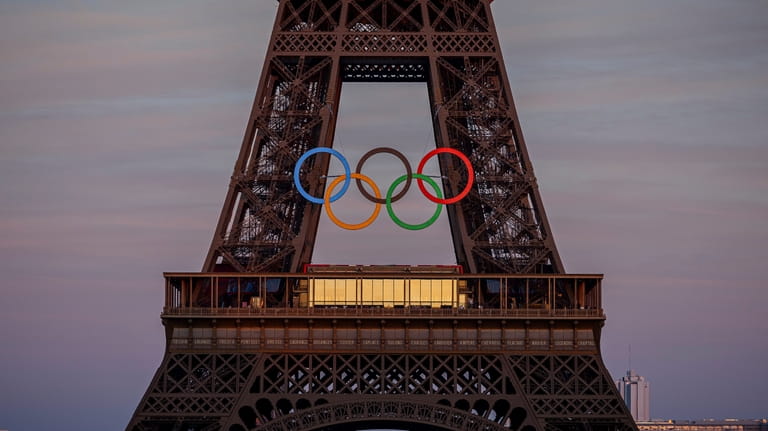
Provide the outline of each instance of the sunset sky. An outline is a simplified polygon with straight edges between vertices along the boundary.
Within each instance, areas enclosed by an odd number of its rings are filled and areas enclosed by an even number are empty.
[[[0,0],[0,371],[0,429],[31,431],[54,429],[95,431],[124,429],[162,358],[164,335],[159,316],[163,299],[162,271],[198,271],[209,246],[257,86],[276,8],[275,0],[57,0]],[[518,112],[555,239],[569,273],[605,273],[603,357],[615,378],[626,373],[630,343],[633,368],[651,382],[651,416],[661,418],[752,418],[768,416],[768,250],[768,2],[761,0],[497,0],[493,11]],[[343,88],[336,145],[356,163],[356,154],[384,144],[405,151],[413,164],[434,145],[425,85],[346,84]],[[453,263],[447,220],[416,234],[398,229],[383,215],[369,230],[348,233],[321,219],[314,259],[321,263]],[[370,209],[349,205],[343,217],[366,217]],[[426,216],[434,208],[420,203]]]

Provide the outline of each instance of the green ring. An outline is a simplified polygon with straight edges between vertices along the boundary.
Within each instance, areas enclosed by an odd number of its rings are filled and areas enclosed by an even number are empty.
[[[407,224],[398,218],[394,213],[392,206],[392,196],[396,187],[401,183],[408,179],[408,174],[405,174],[396,179],[388,189],[386,197],[386,209],[391,219],[400,227],[410,230],[422,230],[432,225],[439,217],[443,204],[438,204],[435,212],[430,219],[423,223],[416,225]],[[412,174],[412,177],[426,181],[431,186],[432,186],[438,198],[442,198],[442,194],[436,182],[425,175],[421,174]]]

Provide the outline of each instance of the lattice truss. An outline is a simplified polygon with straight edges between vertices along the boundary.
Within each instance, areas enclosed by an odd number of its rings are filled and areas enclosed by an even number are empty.
[[[489,21],[485,3],[484,1],[476,0],[427,0],[427,4],[429,12],[430,22],[435,31],[442,32],[485,32],[489,31]]]
[[[607,424],[620,429],[633,429],[624,418],[624,408],[598,357],[591,355],[532,355],[510,356],[491,355],[375,354],[266,354],[262,355],[238,354],[172,353],[166,357],[136,415],[137,421],[132,430],[161,430],[180,420],[192,423],[208,420],[210,429],[234,430],[271,429],[313,429],[324,424],[385,418],[445,425],[449,429],[504,429],[531,431],[542,428],[562,430],[578,426],[600,427]]]
[[[343,32],[342,51],[352,54],[390,53],[394,54],[423,53],[428,49],[427,35],[423,32],[429,25],[436,32],[433,41],[436,52],[493,52],[497,49],[489,32],[488,12],[483,2],[475,0],[428,1],[400,0],[350,0],[345,2],[336,0],[291,0],[284,3],[279,24],[280,31],[275,39],[273,47],[276,52],[329,52],[337,48],[336,32]],[[344,2],[347,6],[345,16],[341,16]],[[428,20],[424,17],[425,9]]]
[[[221,418],[233,410],[241,394],[247,391],[247,387],[259,358],[251,354],[167,353],[148,390],[138,407],[131,422],[126,429],[132,431],[174,431],[191,429],[203,431],[211,431],[220,430]]]
[[[332,61],[327,58],[299,57],[288,58],[274,57],[269,65],[269,77],[265,94],[261,100],[257,100],[256,113],[247,133],[245,142],[232,179],[232,184],[212,249],[213,257],[238,272],[252,272],[283,271],[287,269],[296,251],[295,240],[301,229],[307,203],[294,188],[292,176],[295,164],[304,152],[319,145],[323,118],[320,111],[327,108],[325,100]],[[316,159],[305,165],[305,173],[313,169]],[[317,193],[317,183],[307,184],[307,189]]]
[[[550,419],[559,419],[570,418],[575,413],[592,418],[620,418],[624,411],[623,401],[618,396],[614,385],[598,357],[577,355],[525,355],[510,357],[509,359],[515,374],[533,409],[537,416]]]
[[[463,241],[465,246],[471,249],[472,258],[477,266],[473,272],[529,273],[562,271],[553,241],[548,233],[532,167],[518,135],[512,103],[505,93],[504,76],[498,57],[465,57],[461,58],[441,57],[436,60],[443,99],[436,112],[445,111],[445,128],[448,144],[468,155],[475,169],[475,186],[469,196],[460,205],[466,231]],[[467,180],[465,170],[453,163],[447,163],[441,171],[448,173],[447,187],[454,193],[459,193]]]
[[[445,425],[452,429],[511,429],[525,431],[535,431],[536,421],[528,413],[525,402],[518,392],[513,381],[505,377],[505,362],[503,357],[467,355],[409,355],[405,354],[325,355],[276,355],[266,355],[252,382],[249,394],[241,399],[236,413],[227,424],[230,430],[253,429],[260,425],[277,421],[282,424],[308,423],[306,430],[321,423],[338,423],[340,418],[348,416],[361,420],[383,417]],[[346,414],[333,413],[337,409]]]
[[[342,2],[337,0],[288,0],[283,2],[282,14],[279,18],[281,31],[289,31],[300,32],[307,31],[324,32],[336,30],[339,25],[342,6]]]
[[[516,118],[485,0],[282,0],[277,27],[282,30],[273,49],[304,50],[308,55],[283,56],[270,54],[252,116],[217,230],[205,265],[208,270],[295,272],[310,260],[320,209],[301,198],[292,183],[292,169],[301,154],[317,146],[331,146],[339,93],[338,80],[363,81],[429,81],[436,121],[438,146],[455,147],[469,156],[476,171],[476,184],[467,199],[448,208],[459,263],[472,273],[534,273],[563,271],[547,222]],[[329,158],[322,154],[303,165],[304,187],[317,197],[322,195]],[[466,172],[447,157],[440,157],[445,188],[456,195],[467,182]],[[415,54],[415,58],[400,57],[369,59],[371,53]],[[334,49],[339,42],[348,54],[343,60],[326,52]],[[431,36],[435,52],[427,59],[427,35]],[[472,52],[474,56],[450,56],[452,52]],[[344,36],[337,40],[334,31]]]
[[[424,26],[420,2],[410,0],[353,0],[348,3],[348,14],[345,21],[348,31],[363,32],[386,31],[407,32],[419,32]]]
[[[469,355],[465,356],[453,355],[440,356],[436,355],[313,355],[293,356],[273,355],[265,358],[263,374],[257,377],[251,390],[255,393],[297,394],[376,394],[397,395],[401,394],[474,395],[515,394],[514,386],[510,380],[504,378],[502,360],[498,357]]]
[[[478,0],[285,0],[279,20],[280,31],[305,32],[309,31],[326,32],[337,30],[342,24],[345,30],[361,32],[391,31],[396,32],[420,32],[425,26],[422,4],[426,4],[429,22],[434,30],[440,32],[489,32],[489,19],[485,2]],[[345,2],[347,13],[342,19],[342,6]]]

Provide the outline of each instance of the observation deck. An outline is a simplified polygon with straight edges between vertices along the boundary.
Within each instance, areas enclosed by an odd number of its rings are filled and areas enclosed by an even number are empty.
[[[236,273],[164,273],[166,298],[163,316],[326,316],[341,315],[435,317],[441,316],[468,317],[549,318],[604,318],[601,301],[601,284],[603,276],[598,274],[543,274],[520,275],[498,274],[468,275],[443,267],[439,270],[397,266],[387,272],[380,268],[356,267],[348,271],[333,270],[339,267],[317,268],[301,274],[277,273],[252,274]]]
[[[282,351],[464,351],[555,350],[596,351],[604,316],[601,301],[602,275],[596,274],[462,274],[459,267],[431,267],[397,266],[387,267],[327,266],[309,268],[303,273],[165,273],[165,305],[162,316],[167,329],[169,349],[190,349]]]

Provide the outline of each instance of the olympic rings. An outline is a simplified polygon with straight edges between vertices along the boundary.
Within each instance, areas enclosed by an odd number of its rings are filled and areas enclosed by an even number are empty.
[[[386,198],[386,205],[387,211],[391,219],[399,226],[409,230],[420,230],[430,226],[438,219],[442,208],[442,204],[438,204],[435,212],[432,217],[422,224],[414,225],[408,224],[402,221],[395,215],[391,205],[392,201],[391,196],[395,189],[399,184],[407,179],[410,180],[409,175],[403,175],[394,181],[388,190]],[[427,176],[418,173],[413,175],[416,179],[427,181],[432,186],[439,198],[442,198],[442,194],[436,182]]]
[[[385,204],[390,217],[398,226],[410,230],[420,230],[431,226],[439,217],[443,205],[456,203],[468,195],[474,182],[474,170],[468,158],[458,150],[451,148],[439,148],[429,152],[419,163],[417,173],[413,174],[411,166],[403,154],[394,149],[386,147],[380,147],[367,152],[359,161],[353,174],[346,159],[337,151],[330,148],[318,147],[308,151],[299,158],[294,169],[293,176],[294,184],[301,195],[310,202],[325,205],[329,219],[338,226],[350,230],[359,230],[371,225],[379,215],[382,204]],[[468,175],[467,184],[460,194],[451,198],[444,198],[438,184],[431,178],[423,174],[423,170],[429,158],[441,153],[448,153],[459,157],[466,166]],[[300,180],[301,167],[308,158],[317,153],[327,153],[339,159],[344,169],[344,176],[337,177],[330,183],[327,190],[322,198],[312,196],[302,186]],[[392,204],[404,197],[410,187],[413,177],[417,180],[420,190],[429,200],[438,204],[434,214],[426,221],[420,224],[409,224],[404,222],[395,215]],[[373,180],[361,173],[363,164],[371,157],[380,153],[387,153],[393,155],[402,161],[406,169],[406,174],[401,176],[394,181],[387,190],[386,197],[382,198],[380,190]],[[338,219],[332,210],[330,204],[341,198],[346,193],[353,178],[364,197],[376,205],[371,216],[363,222],[356,224],[345,223]],[[362,182],[367,183],[373,190],[375,197],[363,187]],[[424,182],[426,182],[434,189],[435,196],[427,191]],[[396,188],[405,181],[405,185],[401,191],[393,196]],[[345,182],[337,194],[332,193],[341,181]]]
[[[333,190],[339,182],[346,179],[345,177],[337,177],[329,186],[327,191],[326,191],[324,204],[326,204],[325,209],[330,220],[340,227],[350,230],[357,230],[362,229],[372,224],[377,217],[381,209],[381,204],[376,203],[373,214],[363,222],[355,225],[345,223],[339,220],[332,212],[330,204],[330,198]],[[368,177],[358,173],[352,173],[351,176],[358,181],[363,180],[373,188],[376,198],[380,200],[380,192],[376,184]],[[388,202],[388,211],[390,207]]]
[[[383,153],[388,153],[393,155],[400,159],[406,168],[407,181],[402,191],[391,199],[392,203],[401,199],[407,192],[411,185],[412,169],[410,164],[403,154],[394,149],[385,147],[379,147],[368,152],[360,159],[356,167],[356,172],[360,174],[363,165],[367,159],[376,154]],[[364,188],[360,180],[358,178],[357,185],[359,190],[367,199],[376,203],[383,204],[387,201],[384,199],[378,199],[371,196]]]
[[[441,153],[449,153],[455,155],[461,159],[467,167],[468,175],[467,184],[460,194],[452,198],[448,199],[436,198],[428,192],[424,186],[422,179],[417,178],[417,184],[424,195],[432,202],[444,204],[451,204],[457,202],[465,197],[471,189],[474,179],[474,170],[468,158],[464,154],[453,148],[437,148],[437,149],[430,151],[421,161],[416,172],[421,175],[427,160],[434,155]]]
[[[313,203],[319,204],[323,204],[323,199],[314,197],[308,194],[301,185],[299,176],[301,167],[307,158],[317,153],[328,153],[337,157],[341,162],[344,168],[345,174],[344,178],[345,182],[340,191],[334,196],[330,198],[330,202],[334,202],[343,196],[347,190],[351,181],[351,169],[346,159],[337,151],[330,148],[319,147],[310,150],[303,154],[299,159],[294,169],[294,182],[299,192],[304,198]]]

